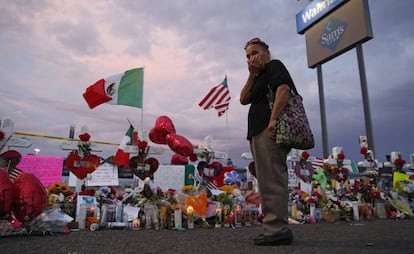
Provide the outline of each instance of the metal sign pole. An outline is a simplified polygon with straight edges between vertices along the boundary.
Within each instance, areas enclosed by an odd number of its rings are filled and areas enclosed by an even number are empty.
[[[319,90],[319,101],[320,105],[321,125],[322,134],[323,150],[323,154],[324,158],[328,158],[329,154],[329,147],[327,130],[326,115],[325,103],[324,94],[324,90],[322,72],[322,68],[321,64],[318,64],[317,67],[318,86]]]
[[[371,150],[375,152],[376,151],[375,149],[373,131],[370,112],[369,98],[368,93],[366,76],[365,67],[363,56],[362,43],[357,43],[356,46],[357,55],[360,78],[361,85],[362,99],[364,111],[365,121],[366,134],[367,136],[370,149]]]

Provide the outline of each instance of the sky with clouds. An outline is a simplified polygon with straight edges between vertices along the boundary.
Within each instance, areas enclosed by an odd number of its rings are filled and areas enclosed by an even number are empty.
[[[323,157],[320,110],[316,69],[309,69],[307,63],[305,37],[296,32],[296,14],[310,3],[304,0],[257,1],[243,0],[210,1],[190,0],[171,1],[165,0],[152,1],[136,0],[106,1],[47,1],[3,0],[0,9],[0,93],[1,99],[0,116],[14,120],[14,131],[63,137],[67,137],[71,125],[76,125],[75,138],[84,124],[88,126],[91,140],[118,143],[129,126],[128,118],[139,131],[152,129],[158,116],[166,115],[171,119],[178,134],[185,137],[195,145],[203,145],[206,136],[212,136],[214,150],[227,151],[237,166],[244,167],[250,162],[240,158],[241,153],[250,151],[246,136],[248,107],[239,104],[239,93],[248,75],[244,47],[246,41],[257,36],[268,42],[273,58],[279,59],[286,65],[302,96],[316,140],[316,147],[308,152],[313,156]],[[370,1],[369,6],[374,38],[363,44],[363,49],[375,146],[374,155],[382,162],[391,151],[400,151],[403,158],[408,161],[408,155],[414,152],[414,78],[413,74],[414,56],[414,19],[412,15],[414,0],[390,1]],[[342,146],[347,158],[357,161],[361,159],[358,136],[366,135],[356,49],[352,50],[322,65],[329,147]],[[99,79],[137,67],[145,67],[143,110],[125,106],[102,105],[90,110],[82,96],[87,87]],[[222,81],[226,74],[232,99],[227,116],[219,117],[214,109],[203,111],[197,104],[211,88]],[[68,152],[58,148],[62,140],[45,139],[31,137],[32,146],[28,148],[12,148],[25,153],[33,153],[33,148],[39,148],[41,155],[66,156]],[[116,152],[117,146],[105,145],[99,155],[106,158]],[[161,163],[168,163],[172,153],[167,152],[158,158]]]

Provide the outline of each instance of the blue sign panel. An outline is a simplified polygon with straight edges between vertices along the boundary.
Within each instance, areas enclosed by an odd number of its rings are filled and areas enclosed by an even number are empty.
[[[346,22],[334,18],[330,18],[327,23],[324,30],[319,39],[319,44],[324,47],[330,49],[331,51],[335,51],[339,42],[340,42],[346,30],[347,24]]]
[[[348,0],[314,0],[306,7],[302,10],[296,14],[297,31],[299,34],[303,34],[305,30],[313,24],[342,4]]]

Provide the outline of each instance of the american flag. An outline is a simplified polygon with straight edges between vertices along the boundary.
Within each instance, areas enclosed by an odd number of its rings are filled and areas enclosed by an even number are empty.
[[[218,187],[215,181],[210,181],[206,184],[206,188],[210,190],[218,189]]]
[[[18,176],[23,172],[23,171],[17,168],[13,167],[9,167],[8,172],[10,177],[13,182],[14,182],[17,177]]]
[[[225,79],[218,85],[212,88],[208,94],[199,102],[199,106],[206,110],[214,107],[218,112],[219,117],[223,115],[227,110],[231,99],[230,94],[227,83],[227,77],[225,77]]]
[[[320,158],[316,157],[312,162],[311,160],[311,165],[314,169],[315,170],[317,169],[315,168],[322,167],[323,167],[323,163],[324,159],[322,158]]]

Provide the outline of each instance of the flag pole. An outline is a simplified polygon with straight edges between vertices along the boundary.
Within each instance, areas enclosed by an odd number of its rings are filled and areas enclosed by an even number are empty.
[[[226,152],[227,158],[229,158],[229,154],[228,143],[228,109],[226,112],[226,135],[225,133],[226,137],[225,137],[226,139]]]
[[[226,151],[227,159],[229,158],[229,154],[228,141],[228,115],[229,107],[226,111],[226,135],[225,133],[226,137]],[[227,81],[227,87],[228,85],[227,74],[226,76],[225,74],[225,78]]]
[[[144,109],[144,82],[145,66],[143,66],[143,78],[142,93],[142,100],[141,115],[141,131],[144,132],[144,123],[143,119],[144,115],[143,113]]]

